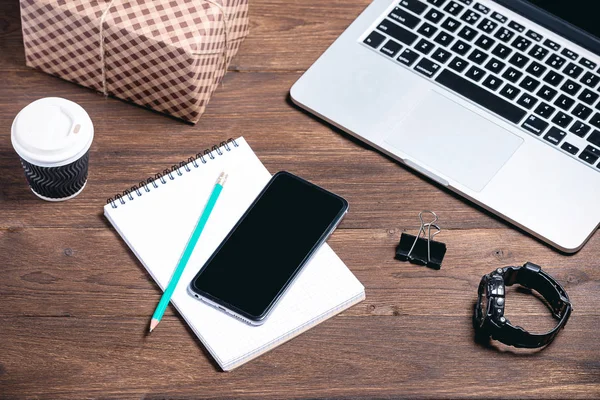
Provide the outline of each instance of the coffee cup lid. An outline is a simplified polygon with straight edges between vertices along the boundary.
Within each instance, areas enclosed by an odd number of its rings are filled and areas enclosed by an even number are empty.
[[[94,131],[92,122],[86,111],[76,103],[62,98],[50,97],[37,100],[22,109],[13,121],[11,132],[12,145],[21,158],[33,164],[44,167],[56,167],[68,164],[77,160],[88,151],[92,143]]]

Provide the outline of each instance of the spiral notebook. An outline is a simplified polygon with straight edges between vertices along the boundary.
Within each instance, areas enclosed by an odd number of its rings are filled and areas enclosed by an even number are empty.
[[[191,297],[187,292],[187,285],[267,183],[271,176],[244,139],[227,141],[149,179],[109,200],[104,209],[105,215],[160,287],[164,290],[198,218],[220,173],[225,170],[229,176],[225,186],[172,298],[173,304],[223,370],[227,371],[237,367],[285,342],[364,299],[365,295],[363,286],[327,244],[323,245],[305,267],[264,324],[257,327],[250,326],[212,308]],[[157,301],[157,297],[141,301]]]

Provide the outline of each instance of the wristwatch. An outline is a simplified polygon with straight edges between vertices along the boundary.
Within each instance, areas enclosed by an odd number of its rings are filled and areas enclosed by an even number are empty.
[[[520,348],[537,348],[545,346],[551,342],[566,324],[572,311],[572,306],[565,290],[557,281],[541,269],[538,265],[529,262],[520,267],[511,266],[498,269],[482,277],[478,290],[478,301],[475,308],[474,325],[478,334],[501,342],[508,345]],[[511,286],[516,283],[536,291],[547,301],[554,317],[559,320],[557,326],[549,332],[542,334],[531,334],[521,327],[512,325],[504,315],[505,297],[505,286]]]

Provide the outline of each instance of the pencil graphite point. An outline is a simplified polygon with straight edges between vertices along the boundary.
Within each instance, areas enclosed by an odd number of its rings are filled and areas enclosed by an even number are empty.
[[[152,332],[156,327],[159,323],[160,321],[156,319],[153,318],[151,321],[150,325],[149,332]]]
[[[225,183],[227,179],[228,176],[229,175],[224,172],[222,172],[219,177],[217,181],[217,184],[221,184],[219,185],[224,186]]]

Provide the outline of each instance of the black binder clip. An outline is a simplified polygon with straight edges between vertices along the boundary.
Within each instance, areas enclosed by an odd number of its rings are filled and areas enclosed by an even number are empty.
[[[421,222],[419,233],[416,237],[407,233],[402,233],[400,241],[396,249],[396,254],[395,258],[401,261],[409,261],[414,264],[423,265],[438,270],[440,269],[446,250],[446,245],[441,242],[437,242],[432,239],[442,231],[436,223],[438,219],[437,215],[431,211],[421,211],[418,216]],[[431,214],[433,218],[431,222],[425,223],[423,219],[423,214]],[[435,230],[432,234],[431,230],[433,226]]]

